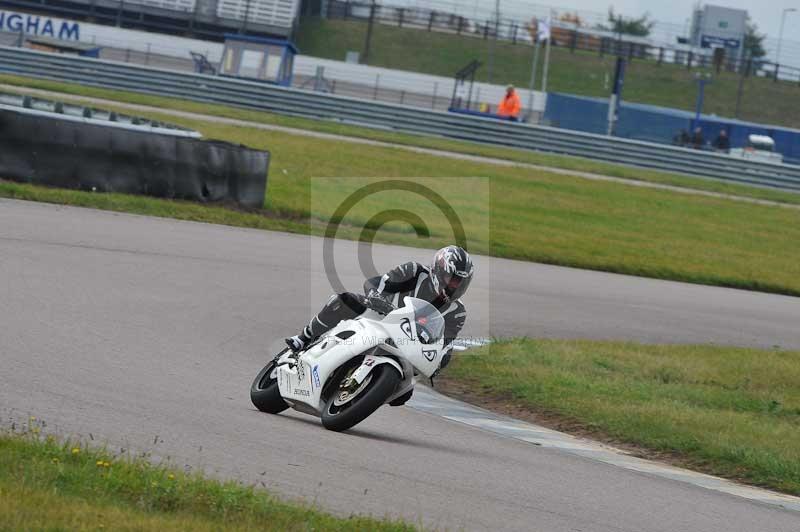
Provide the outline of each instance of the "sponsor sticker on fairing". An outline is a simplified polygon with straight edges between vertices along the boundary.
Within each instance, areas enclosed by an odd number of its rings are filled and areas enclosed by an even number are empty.
[[[320,380],[319,371],[318,373],[319,366],[317,365],[313,367],[312,372],[312,386],[315,386],[316,388],[320,388]]]

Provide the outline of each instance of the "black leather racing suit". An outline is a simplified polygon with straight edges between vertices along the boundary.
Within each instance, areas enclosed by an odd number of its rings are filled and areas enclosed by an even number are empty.
[[[449,361],[452,344],[458,336],[466,320],[466,310],[460,299],[448,302],[437,296],[430,278],[430,270],[421,264],[414,262],[408,262],[394,268],[382,276],[369,279],[364,284],[365,295],[374,290],[396,306],[401,306],[404,297],[411,296],[427,301],[435,306],[441,313],[445,322],[444,341],[444,355],[441,366],[446,366]],[[352,319],[362,314],[368,307],[368,301],[365,296],[348,292],[332,296],[318,314],[312,318],[300,335],[307,343],[312,341],[331,329],[343,320]]]

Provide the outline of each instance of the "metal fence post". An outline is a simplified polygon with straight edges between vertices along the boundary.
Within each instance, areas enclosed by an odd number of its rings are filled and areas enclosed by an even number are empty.
[[[373,30],[375,14],[376,6],[374,0],[370,7],[370,13],[365,41],[364,49],[363,58],[362,60],[363,64],[367,64],[369,59],[369,55]],[[348,7],[351,4],[347,3]]]
[[[430,13],[427,30],[428,30],[428,32],[432,31],[432,27],[434,23],[436,15],[436,12],[432,10]]]
[[[117,10],[116,25],[117,27],[121,27],[122,13],[123,13],[124,5],[124,0],[122,0],[119,5]]]
[[[404,16],[405,10],[404,8],[400,8],[396,10],[399,11],[398,23],[398,27],[402,28],[404,20]]]
[[[740,118],[742,101],[744,90],[744,84],[747,72],[747,68],[746,68],[744,63],[745,59],[742,59],[742,63],[740,67],[739,78],[735,110],[735,118],[738,119]]]
[[[324,66],[320,65],[317,65],[314,80],[314,91],[318,92],[324,89]]]
[[[380,74],[376,74],[374,90],[373,95],[373,100],[377,100],[378,90],[379,88]]]
[[[436,101],[438,93],[438,82],[434,82],[433,96],[432,99],[432,109],[435,109],[436,105]]]

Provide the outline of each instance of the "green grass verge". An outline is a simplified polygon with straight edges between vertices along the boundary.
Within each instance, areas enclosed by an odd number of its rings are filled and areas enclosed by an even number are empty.
[[[319,221],[330,217],[334,208],[352,191],[375,178],[406,178],[425,184],[440,192],[461,216],[474,253],[659,278],[800,295],[800,248],[793,244],[800,239],[800,211],[577,178],[517,167],[505,167],[414,153],[394,148],[369,146],[173,117],[172,122],[199,130],[209,137],[271,150],[273,155],[265,213],[252,213],[151,198],[57,190],[7,183],[0,186],[0,195],[234,225],[319,234],[325,229]],[[347,215],[340,237],[355,239],[370,216],[380,210],[405,208],[420,215],[429,225],[431,239],[419,239],[407,224],[390,224],[377,232],[378,241],[421,247],[437,247],[453,240],[450,226],[434,206],[401,196],[384,193],[372,197]],[[486,189],[475,188],[472,175],[485,178]]]
[[[107,99],[124,103],[144,105],[169,110],[183,111],[319,132],[425,148],[493,158],[515,162],[597,174],[613,177],[676,186],[685,188],[792,204],[800,204],[800,194],[765,188],[742,185],[715,180],[639,168],[579,158],[512,148],[499,147],[429,136],[405,134],[337,123],[330,121],[318,121],[230,107],[136,93],[97,88],[59,82],[6,75],[0,75],[0,83],[59,92],[79,96]],[[131,113],[123,108],[104,106],[122,112]],[[175,122],[174,118],[165,115],[164,120]]]
[[[508,401],[509,395],[517,405],[558,419],[581,430],[677,457],[683,463],[709,472],[800,496],[800,352],[756,350],[706,346],[648,346],[631,343],[582,341],[530,340],[525,339],[494,344],[455,358],[446,377],[476,390]]]
[[[340,518],[329,515],[309,506],[281,501],[265,491],[233,482],[220,482],[166,467],[156,466],[144,459],[115,458],[105,451],[55,442],[53,438],[41,439],[32,435],[40,430],[39,423],[32,419],[31,431],[26,435],[0,435],[0,530],[153,530],[209,530],[283,530],[400,531],[414,528],[399,522],[360,517]]]
[[[369,61],[371,65],[451,77],[474,58],[484,63],[476,78],[480,81],[488,81],[489,42],[479,38],[376,24],[373,32]],[[658,65],[656,61],[635,59],[628,64],[623,98],[627,101],[651,104],[694,111],[697,96],[696,70],[687,70],[685,66],[665,64]],[[616,57],[612,55],[600,57],[598,53],[577,51],[571,54],[567,48],[553,47],[549,71],[548,91],[608,98],[610,91],[610,80],[613,80]],[[783,82],[776,83],[769,79],[750,77],[743,84],[743,96],[739,119],[800,128],[800,106],[795,105],[800,92],[797,83]],[[301,19],[296,41],[304,54],[343,61],[348,50],[363,51],[367,24],[359,21],[325,20],[313,17]],[[493,82],[498,84],[513,83],[520,87],[529,87],[533,51],[531,46],[497,42],[494,50]],[[713,72],[714,83],[707,87],[704,112],[732,118],[736,113],[739,78],[735,73]],[[537,79],[541,80],[544,62],[540,61]],[[495,107],[498,102],[486,102]]]

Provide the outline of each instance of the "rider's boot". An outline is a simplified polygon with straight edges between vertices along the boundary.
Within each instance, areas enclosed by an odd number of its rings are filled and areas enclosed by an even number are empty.
[[[289,338],[286,338],[285,341],[290,350],[295,353],[302,351],[306,344],[306,342],[300,335],[296,335]]]

